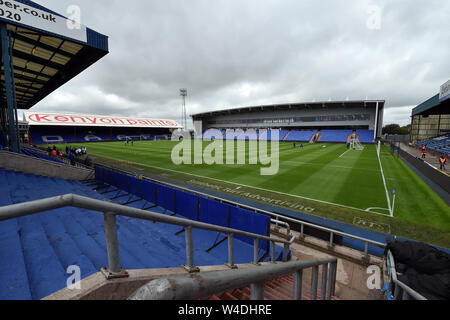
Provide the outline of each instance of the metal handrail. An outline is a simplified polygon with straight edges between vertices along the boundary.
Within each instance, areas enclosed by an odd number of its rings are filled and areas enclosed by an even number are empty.
[[[31,150],[35,152],[37,152],[43,155],[48,155],[48,153],[45,149],[37,147],[35,147],[31,145],[23,145],[22,148]],[[92,170],[94,166],[88,166],[81,162],[80,161],[79,159],[75,159],[75,167],[79,167],[79,168]],[[61,161],[64,164],[73,167],[68,156],[64,154],[62,157],[58,157],[54,159]]]
[[[329,249],[333,248],[333,239],[335,235],[341,236],[362,242],[365,244],[363,259],[368,260],[368,246],[372,245],[385,249],[386,244],[369,239],[361,237],[330,228],[317,225],[312,223],[299,220],[279,214],[273,212],[247,205],[235,202],[231,200],[194,190],[181,186],[157,179],[144,176],[141,176],[143,180],[153,182],[183,191],[201,196],[205,198],[212,199],[224,203],[232,204],[232,205],[270,216],[276,219],[282,219],[285,221],[300,224],[301,228],[300,238],[304,238],[304,226],[330,233]],[[133,176],[138,175],[136,173],[119,168],[96,161],[95,165]]]
[[[319,267],[322,266],[321,300],[330,300],[334,295],[336,276],[337,258],[329,258],[329,259],[302,261],[292,261],[281,264],[274,264],[250,268],[245,268],[234,270],[229,270],[199,273],[194,277],[187,275],[178,275],[157,279],[149,282],[134,292],[127,300],[180,300],[208,298],[212,295],[245,287],[251,285],[251,300],[262,300],[264,297],[264,283],[271,280],[287,275],[294,274],[293,297],[294,300],[300,300],[302,295],[302,281],[303,269],[309,268],[313,268],[311,284],[311,300],[317,300]]]
[[[50,164],[56,166],[65,167],[69,166],[74,167],[62,160],[65,159],[60,157],[54,159],[59,160],[61,162],[57,162],[34,156],[32,156],[20,153],[15,153],[10,151],[0,150],[0,154],[8,154],[25,158],[29,158],[40,161],[44,163]],[[77,166],[76,168],[80,169],[93,171],[93,167],[81,166]],[[30,149],[29,147],[25,147],[25,148]]]
[[[192,235],[192,229],[194,228],[224,233],[228,235],[228,242],[229,246],[228,255],[228,264],[231,268],[235,268],[234,261],[233,236],[236,235],[253,238],[254,240],[254,259],[253,263],[258,264],[258,244],[259,240],[265,240],[271,242],[271,261],[275,263],[274,243],[280,243],[284,245],[283,261],[287,261],[287,252],[295,237],[290,240],[285,240],[234,229],[176,217],[153,212],[81,196],[73,194],[67,194],[60,196],[54,197],[23,203],[0,207],[0,221],[21,217],[41,212],[67,207],[75,207],[104,213],[105,231],[109,265],[109,269],[103,270],[107,277],[111,278],[124,275],[124,271],[121,267],[118,246],[116,219],[116,215],[120,215],[140,219],[183,226],[185,230],[186,240],[186,255],[187,263],[184,267],[190,272],[198,271],[194,263],[194,255]]]
[[[429,300],[423,296],[407,285],[400,281],[397,277],[397,271],[396,271],[394,258],[392,253],[389,249],[387,252],[387,257],[386,261],[388,269],[388,273],[390,280],[390,282],[394,284],[394,290],[393,294],[395,299],[399,301],[400,294],[402,294],[400,300],[409,300],[409,296],[417,300]]]

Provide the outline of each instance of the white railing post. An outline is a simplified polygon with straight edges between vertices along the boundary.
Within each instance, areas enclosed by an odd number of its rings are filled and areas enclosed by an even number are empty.
[[[256,265],[260,264],[259,263],[259,245],[258,241],[259,242],[258,238],[255,238],[254,241],[254,256],[253,263]]]
[[[293,300],[301,300],[302,298],[302,288],[303,284],[302,280],[303,276],[303,270],[301,269],[294,273],[294,283]]]
[[[264,298],[264,283],[260,282],[258,283],[254,283],[250,285],[251,295],[251,300],[263,300]]]
[[[121,268],[120,262],[119,247],[117,233],[116,215],[110,212],[104,212],[104,221],[106,242],[109,268],[102,268],[101,270],[107,279],[122,277],[127,277],[128,273]]]
[[[325,300],[326,298],[327,285],[328,271],[328,264],[323,264],[322,267],[322,275],[321,292],[321,300]]]
[[[194,259],[194,251],[193,244],[192,227],[190,226],[186,226],[185,229],[186,249],[186,256],[187,264],[183,266],[189,273],[198,272],[200,268],[196,267],[195,268]]]
[[[234,263],[234,237],[232,233],[228,234],[228,261],[227,266],[232,269],[236,269],[237,267]]]
[[[311,300],[316,300],[317,298],[318,277],[318,266],[313,266],[311,284]]]

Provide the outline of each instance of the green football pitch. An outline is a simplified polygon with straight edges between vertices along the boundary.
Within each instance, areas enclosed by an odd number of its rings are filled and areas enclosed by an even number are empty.
[[[292,143],[279,143],[279,169],[277,174],[270,176],[261,175],[260,169],[269,166],[260,164],[254,165],[249,164],[248,149],[250,143],[246,142],[246,164],[174,164],[171,157],[172,151],[179,143],[171,141],[136,141],[133,145],[122,142],[94,143],[85,144],[89,154],[94,160],[131,170],[139,174],[162,178],[233,195],[239,197],[347,223],[361,227],[400,236],[450,248],[450,209],[444,201],[412,170],[400,159],[393,155],[388,147],[382,146],[379,158],[376,145],[365,145],[363,150],[348,150],[344,144],[305,144],[302,150],[298,142],[295,149]],[[212,142],[203,142],[204,151]],[[226,150],[224,141],[223,154],[225,158]],[[396,190],[394,202],[392,188]],[[222,149],[217,149],[218,154],[222,154]],[[71,144],[72,148],[81,145]]]

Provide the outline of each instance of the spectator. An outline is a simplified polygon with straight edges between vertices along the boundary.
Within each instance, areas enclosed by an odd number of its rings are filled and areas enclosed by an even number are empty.
[[[426,157],[427,152],[426,148],[424,148],[426,149],[422,148],[422,159],[425,159]]]
[[[70,164],[73,166],[75,166],[75,157],[73,153],[70,153],[69,156]]]
[[[85,160],[85,165],[89,167],[91,167],[92,163],[92,161],[88,155]]]
[[[57,155],[57,153],[55,149],[51,150],[51,155],[52,157],[56,157]]]
[[[441,170],[445,171],[445,167],[446,161],[447,160],[445,155],[441,155],[440,160],[439,158],[440,166],[440,170]]]

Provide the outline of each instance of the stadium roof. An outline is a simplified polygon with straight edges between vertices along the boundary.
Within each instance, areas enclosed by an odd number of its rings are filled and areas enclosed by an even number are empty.
[[[450,112],[450,100],[448,99],[444,101],[440,101],[439,97],[439,93],[431,98],[419,105],[415,108],[412,111],[412,116],[421,115],[427,116],[428,115],[449,114]]]
[[[161,119],[137,118],[121,117],[98,115],[85,115],[79,114],[57,113],[33,112],[24,112],[24,121],[27,121],[30,126],[64,126],[103,127],[117,127],[140,128],[160,128],[173,129],[182,128],[182,126],[175,121],[171,120]]]
[[[245,107],[215,111],[208,112],[191,115],[194,118],[199,118],[232,114],[249,112],[272,111],[282,110],[297,109],[327,108],[346,107],[375,107],[378,102],[379,107],[383,108],[386,100],[356,100],[354,101],[337,101],[315,102],[306,102],[294,103],[280,104],[257,106]]]
[[[13,57],[14,79],[17,105],[17,109],[29,109],[48,95],[96,62],[108,53],[108,37],[92,30],[80,24],[76,25],[73,21],[34,2],[26,0],[0,1],[0,8],[5,14],[0,17],[0,22],[4,22],[10,35],[10,42],[12,46],[10,53]],[[0,102],[4,106],[6,105],[5,82],[4,71],[1,75],[2,95]]]

